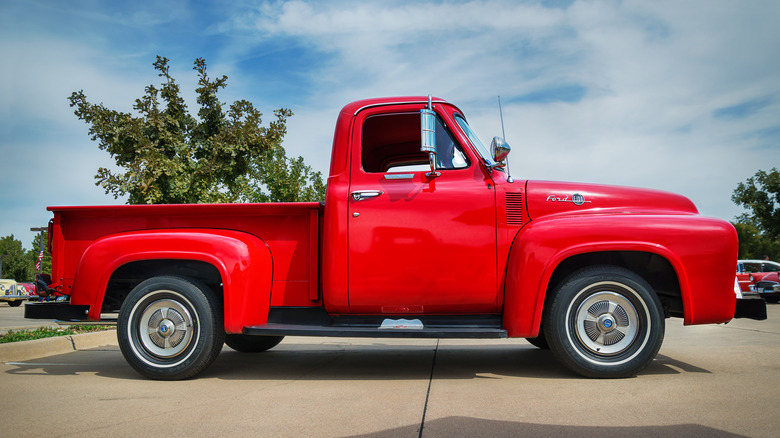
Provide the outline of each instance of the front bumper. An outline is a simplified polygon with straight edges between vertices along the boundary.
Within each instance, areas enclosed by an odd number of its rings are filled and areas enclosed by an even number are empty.
[[[780,302],[780,283],[775,282],[771,281],[761,281],[750,285],[750,290],[756,293],[763,298],[769,303],[776,303]]]
[[[10,295],[0,295],[0,301],[5,301],[22,300],[26,300],[30,298],[30,296],[26,295],[12,295],[8,294]]]
[[[758,320],[766,320],[767,318],[766,301],[760,296],[756,294],[743,293],[743,298],[738,298],[737,300],[734,318],[742,318]]]

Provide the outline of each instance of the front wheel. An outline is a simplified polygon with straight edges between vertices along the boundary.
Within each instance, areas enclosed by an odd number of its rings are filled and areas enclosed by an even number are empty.
[[[118,342],[122,353],[130,365],[143,376],[153,379],[166,380],[177,380],[192,377],[208,367],[216,358],[221,350],[225,336],[220,302],[206,285],[179,277],[161,276],[146,280],[134,288],[121,306],[117,330]]]
[[[624,268],[613,266],[595,266],[580,270],[568,277],[554,292],[553,300],[545,315],[544,331],[551,350],[562,363],[580,375],[597,378],[616,378],[633,376],[650,363],[656,355],[663,341],[665,327],[661,303],[649,284],[636,274]]]
[[[544,334],[543,328],[540,329],[538,336],[534,338],[526,338],[527,341],[534,346],[540,349],[549,350],[549,344]]]

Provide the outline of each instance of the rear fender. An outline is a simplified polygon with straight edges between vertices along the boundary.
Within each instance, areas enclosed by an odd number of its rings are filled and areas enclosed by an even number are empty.
[[[208,263],[217,269],[221,277],[224,301],[225,329],[228,333],[241,333],[244,325],[259,325],[267,322],[272,287],[273,261],[269,246],[258,237],[238,231],[198,229],[150,230],[123,233],[104,237],[87,248],[80,261],[75,276],[71,304],[90,306],[89,319],[99,319],[105,293],[112,274],[120,267],[132,262],[154,260],[192,260]]]

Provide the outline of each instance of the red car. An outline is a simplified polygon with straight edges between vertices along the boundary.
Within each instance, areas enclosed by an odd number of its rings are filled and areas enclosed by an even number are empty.
[[[737,271],[737,277],[742,291],[755,290],[768,302],[775,303],[780,302],[780,293],[775,292],[775,286],[780,285],[780,263],[763,260],[738,260]]]
[[[38,297],[34,283],[17,283],[17,294],[27,296],[29,300],[37,300]]]

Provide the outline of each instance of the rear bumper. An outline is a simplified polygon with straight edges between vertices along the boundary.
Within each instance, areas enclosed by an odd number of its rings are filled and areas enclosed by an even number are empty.
[[[73,305],[67,302],[38,302],[36,303],[29,303],[25,305],[24,317],[30,319],[54,319],[66,321],[82,321],[86,320],[89,309],[89,305]]]
[[[744,298],[737,299],[736,308],[734,318],[744,318],[758,320],[766,320],[767,318],[766,301],[758,295],[749,295],[745,294]]]

